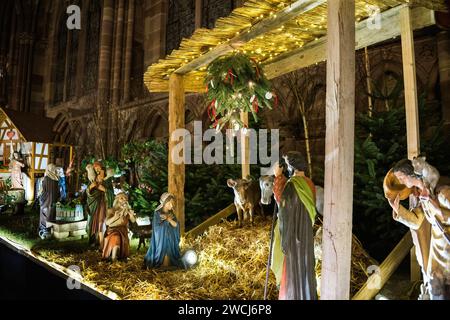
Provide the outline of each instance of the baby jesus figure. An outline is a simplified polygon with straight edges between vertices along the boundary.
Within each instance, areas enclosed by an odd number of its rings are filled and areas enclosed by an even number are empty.
[[[136,217],[128,202],[128,196],[124,193],[119,193],[115,198],[114,203],[112,208],[108,209],[106,220],[106,229],[103,250],[103,259],[110,259],[115,262],[118,259],[124,259],[128,258],[130,250],[129,248],[128,227],[129,221],[134,222],[136,221]]]

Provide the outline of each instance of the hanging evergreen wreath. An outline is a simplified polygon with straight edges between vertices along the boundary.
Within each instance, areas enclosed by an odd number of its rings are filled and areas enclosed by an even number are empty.
[[[243,127],[243,123],[240,119],[240,112],[251,112],[256,122],[258,121],[257,114],[260,108],[267,108],[272,109],[272,105],[276,106],[278,103],[278,97],[272,92],[270,83],[263,73],[262,69],[257,62],[246,55],[240,53],[236,53],[229,56],[218,58],[209,65],[207,69],[207,75],[205,81],[207,88],[207,94],[209,103],[208,110],[208,114],[213,124],[212,126],[219,130],[228,123],[235,129]]]

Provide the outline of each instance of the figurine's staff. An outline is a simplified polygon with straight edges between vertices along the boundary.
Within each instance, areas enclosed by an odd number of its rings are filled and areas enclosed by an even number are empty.
[[[271,230],[270,241],[269,254],[267,264],[266,275],[264,291],[264,300],[267,300],[267,295],[268,285],[269,275],[271,264],[271,260],[273,251],[274,231],[275,224],[277,215],[277,209],[278,205],[276,201],[275,201],[274,205],[272,221]]]

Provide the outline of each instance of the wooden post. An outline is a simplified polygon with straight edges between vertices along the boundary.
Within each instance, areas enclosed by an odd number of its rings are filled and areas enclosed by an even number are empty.
[[[176,199],[175,204],[175,213],[180,225],[180,231],[182,236],[184,234],[185,226],[185,201],[184,196],[185,174],[185,163],[177,164],[173,163],[172,154],[174,148],[180,141],[172,141],[171,136],[176,129],[185,128],[185,94],[184,89],[183,76],[175,73],[170,76],[169,83],[169,146],[168,169],[168,192],[174,195]]]
[[[350,289],[352,226],[354,143],[355,95],[355,0],[328,0],[328,7],[327,78],[326,112],[325,182],[323,249],[321,296],[321,300],[338,300],[349,299]]]
[[[413,31],[411,21],[411,9],[408,7],[404,7],[400,12],[401,36],[403,66],[404,88],[406,119],[408,154],[408,158],[411,159],[420,153],[419,119],[416,77],[415,54],[414,46]]]
[[[242,166],[241,164],[242,172],[242,178],[244,179],[250,175],[250,159],[249,140],[249,136],[245,134],[247,130],[241,130],[241,156]],[[241,112],[240,114],[240,118],[244,126],[244,127],[248,129],[249,120],[248,117],[248,112]]]
[[[401,35],[402,51],[404,86],[405,105],[406,117],[407,144],[408,158],[412,159],[420,153],[420,145],[419,122],[417,88],[416,77],[415,56],[413,32],[411,14],[411,8],[407,6],[400,10],[400,19]],[[410,263],[411,281],[415,281],[420,280],[421,274],[421,270],[417,260],[414,246],[411,250],[410,259]]]

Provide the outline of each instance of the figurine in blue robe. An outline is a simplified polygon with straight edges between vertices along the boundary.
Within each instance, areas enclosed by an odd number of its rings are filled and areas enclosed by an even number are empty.
[[[157,268],[161,267],[165,268],[170,266],[183,268],[184,266],[182,262],[179,245],[180,239],[180,226],[173,212],[174,203],[175,197],[169,193],[164,193],[161,197],[160,204],[155,210],[152,222],[152,235],[149,249],[144,259],[146,267],[151,268]]]
[[[60,192],[62,202],[63,201],[65,201],[67,197],[67,193],[66,178],[64,171],[62,167],[57,167],[57,172],[59,180],[58,181]]]

